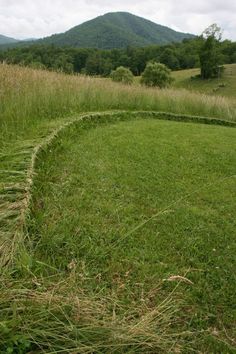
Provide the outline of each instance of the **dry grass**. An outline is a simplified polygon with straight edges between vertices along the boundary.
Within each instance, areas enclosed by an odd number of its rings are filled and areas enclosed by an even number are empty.
[[[0,338],[0,349],[4,351],[8,349],[23,350],[22,352],[65,353],[123,353],[127,352],[148,353],[179,353],[185,338],[190,337],[190,332],[176,332],[171,328],[176,322],[177,314],[179,310],[177,302],[173,300],[172,293],[162,302],[157,306],[152,304],[148,293],[142,294],[142,298],[132,306],[126,306],[119,301],[119,296],[113,292],[105,297],[98,294],[86,294],[82,289],[78,288],[78,275],[74,268],[64,281],[57,282],[56,277],[54,280],[45,278],[41,279],[34,276],[22,285],[22,281],[19,282],[1,278],[0,312],[1,316],[0,325],[2,332]]]

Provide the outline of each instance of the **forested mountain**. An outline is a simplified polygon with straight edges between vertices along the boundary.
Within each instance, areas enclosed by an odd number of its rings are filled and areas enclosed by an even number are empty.
[[[157,44],[166,44],[174,42],[180,42],[186,38],[193,38],[193,35],[179,32],[177,32],[167,27],[159,25],[143,18],[124,12],[116,12],[100,16],[75,27],[64,33],[53,35],[40,40],[37,42],[44,44],[53,44],[59,46],[67,46],[85,48],[97,48],[101,49],[124,48],[128,46],[141,47]]]
[[[18,41],[16,39],[5,36],[0,34],[0,45],[2,45],[10,43],[17,43]]]

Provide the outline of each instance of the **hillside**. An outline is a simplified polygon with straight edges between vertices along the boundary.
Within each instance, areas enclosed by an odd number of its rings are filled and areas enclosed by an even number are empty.
[[[12,43],[16,43],[19,41],[13,38],[8,37],[0,34],[0,45],[3,45]]]
[[[69,46],[76,47],[108,49],[117,48],[124,48],[128,46],[133,46],[140,47],[155,44],[167,44],[173,42],[179,42],[186,38],[192,38],[194,35],[178,32],[177,32],[167,27],[159,25],[143,18],[124,12],[117,12],[103,15],[75,27],[64,33],[54,35],[40,40],[39,43],[52,44],[59,46]]]
[[[171,72],[174,79],[173,86],[178,89],[179,88],[184,88],[190,91],[198,92],[203,94],[216,95],[235,98],[236,86],[236,64],[228,64],[224,65],[225,69],[221,78],[217,79],[202,80],[196,77],[200,72],[198,68],[192,69],[175,71]]]

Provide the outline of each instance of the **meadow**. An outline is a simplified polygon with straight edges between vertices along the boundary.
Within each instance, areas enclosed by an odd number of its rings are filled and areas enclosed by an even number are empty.
[[[236,122],[235,99],[196,93],[183,89],[148,89],[138,86],[128,87],[106,80],[41,71],[14,66],[0,65],[0,149],[0,228],[1,275],[0,296],[0,352],[33,353],[235,353],[234,321],[235,267],[235,215],[236,157],[235,152]]]
[[[236,121],[236,115],[235,111],[236,105],[235,100],[218,96],[201,95],[183,89],[179,90],[169,89],[164,90],[148,89],[138,86],[127,87],[104,79],[96,79],[86,76],[74,76],[7,65],[0,65],[0,97],[1,101],[0,110],[0,147],[7,141],[25,138],[35,138],[44,129],[48,129],[49,123],[70,116],[86,112],[117,110],[135,110],[160,111],[218,118],[227,120]]]
[[[195,77],[200,74],[200,69],[196,68],[196,69],[181,70],[172,72],[172,76],[174,79],[173,87],[176,88],[186,89],[192,92],[197,92],[206,94],[211,95],[218,95],[224,97],[230,97],[235,99],[236,85],[236,64],[228,64],[224,65],[224,69],[225,67],[222,77],[215,79],[211,79],[203,81],[199,78]]]

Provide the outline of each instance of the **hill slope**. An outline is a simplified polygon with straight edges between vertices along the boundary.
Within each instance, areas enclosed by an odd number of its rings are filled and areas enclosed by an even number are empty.
[[[236,64],[224,64],[225,69],[221,78],[205,80],[200,79],[195,76],[200,74],[200,69],[194,68],[196,69],[191,69],[175,71],[171,72],[174,79],[173,86],[176,88],[184,88],[188,90],[193,91],[199,92],[204,94],[217,95],[228,97],[231,97],[235,99],[236,85]]]
[[[40,40],[40,43],[53,44],[60,46],[87,47],[93,47],[102,49],[123,48],[127,46],[145,46],[155,44],[167,44],[173,42],[179,42],[186,38],[192,38],[194,35],[178,32],[177,32],[167,27],[159,25],[143,18],[124,12],[118,12],[114,13],[109,13],[86,22],[80,25],[75,27],[64,33],[54,35]]]
[[[2,45],[12,43],[16,43],[19,41],[13,38],[8,37],[0,34],[0,45]]]

